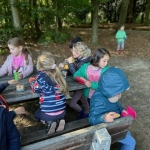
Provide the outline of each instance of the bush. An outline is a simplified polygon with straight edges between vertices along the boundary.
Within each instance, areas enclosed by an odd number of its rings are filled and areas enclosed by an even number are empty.
[[[47,45],[48,44],[55,43],[59,43],[60,44],[66,41],[68,37],[68,33],[66,32],[59,32],[57,36],[56,32],[53,30],[51,30],[47,32],[44,32],[42,36],[39,38],[38,43],[39,44]]]

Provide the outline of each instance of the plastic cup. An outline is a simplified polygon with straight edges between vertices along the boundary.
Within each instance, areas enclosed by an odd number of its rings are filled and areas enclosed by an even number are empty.
[[[18,80],[18,72],[15,72],[14,74],[14,78],[17,82]]]
[[[68,64],[65,64],[64,67],[65,70],[69,69],[69,68]]]

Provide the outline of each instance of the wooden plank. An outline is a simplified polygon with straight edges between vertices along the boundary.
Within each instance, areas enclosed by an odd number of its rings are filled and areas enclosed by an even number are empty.
[[[41,140],[44,140],[50,138],[66,133],[76,130],[84,128],[89,126],[88,120],[87,119],[83,119],[81,120],[75,121],[68,123],[66,123],[65,130],[61,132],[59,132],[49,136],[46,135],[47,130],[46,129],[35,132],[30,134],[24,135],[21,136],[21,144],[22,146],[25,145],[35,142],[37,142]]]
[[[128,130],[133,120],[132,117],[124,117],[126,118],[121,118],[116,120],[112,123],[104,123],[97,125],[89,127],[72,132],[65,134],[61,134],[63,135],[53,138],[49,139],[39,142],[23,147],[22,146],[22,150],[28,150],[32,149],[33,150],[37,150],[41,148],[43,150],[51,149],[54,150],[66,150],[64,149],[72,150],[79,149],[86,150],[85,147],[88,146],[89,148],[89,144],[91,144],[95,131],[100,129],[105,128],[109,131],[111,129],[113,130],[114,127],[123,126],[124,126],[125,123],[126,129],[123,131],[118,133],[115,129],[116,133],[111,134],[111,137],[114,137],[118,134],[118,135],[122,134],[124,135],[119,137],[121,138],[117,140],[119,140],[125,137],[126,133]],[[26,137],[26,138],[30,139],[30,138],[32,134],[31,134]],[[81,120],[75,122],[79,124],[80,124],[80,121],[83,121]],[[112,138],[112,143],[114,143],[114,139]],[[35,137],[37,136],[33,135],[35,139],[37,138]],[[51,136],[47,137],[50,138]],[[87,119],[85,119],[82,120],[86,120]],[[128,127],[127,125],[128,123]],[[41,140],[43,140],[42,138]]]
[[[49,136],[46,135],[46,130],[42,130],[29,134],[20,136],[22,137],[22,138],[21,142],[22,146],[26,145],[43,140],[67,133],[73,131],[84,128],[90,126],[87,119],[81,119],[81,120],[70,122],[72,123],[67,123],[65,127],[65,130],[61,132],[59,132]],[[112,143],[114,143],[119,140],[120,139],[124,138],[126,133],[127,132],[129,128],[132,123],[132,117],[124,117],[126,118],[121,118],[114,121],[116,122],[110,123],[104,123],[97,125],[98,129],[106,127],[109,133],[112,137]],[[95,129],[96,126],[95,126],[90,127]],[[114,130],[115,132],[112,131]],[[118,137],[117,135],[118,133]],[[119,139],[118,138],[119,135]]]
[[[6,88],[6,89],[2,94],[4,98],[5,98],[8,103],[15,103],[27,101],[32,99],[40,97],[39,96],[39,94],[35,93],[32,92],[29,84],[28,81],[31,76],[35,76],[35,74],[30,75],[29,77],[19,81],[19,83],[24,85],[25,87],[25,91],[23,92],[18,92],[16,91],[16,87],[15,85],[11,85]],[[72,91],[80,89],[86,88],[86,86],[81,84],[80,84],[74,80],[73,79],[71,76],[68,76],[66,80],[69,90],[70,91]],[[7,77],[0,78],[0,83],[4,83],[2,82],[7,81],[13,78],[9,76],[5,76]]]

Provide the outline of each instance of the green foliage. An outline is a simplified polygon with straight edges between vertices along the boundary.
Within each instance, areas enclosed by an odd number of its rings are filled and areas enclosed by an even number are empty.
[[[68,37],[68,33],[66,32],[59,32],[57,35],[56,32],[53,30],[49,30],[48,32],[44,32],[44,33],[39,39],[38,44],[42,44],[45,45],[53,43],[60,43],[58,44],[65,42]]]
[[[12,27],[4,29],[1,28],[0,31],[0,41],[2,45],[6,45],[7,42],[10,38],[20,36],[22,32],[20,29],[14,29],[13,27],[11,28]]]

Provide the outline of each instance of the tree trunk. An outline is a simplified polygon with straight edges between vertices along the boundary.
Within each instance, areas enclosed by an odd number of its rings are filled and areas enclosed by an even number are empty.
[[[21,25],[19,14],[19,12],[17,8],[17,7],[14,6],[14,3],[16,3],[16,0],[10,0],[10,2],[12,14],[14,25],[15,28],[17,28],[21,29],[22,28]]]
[[[91,0],[91,1],[93,5],[92,8],[93,6],[92,17],[92,44],[93,44],[97,45],[98,43],[98,14],[99,4],[98,0]]]
[[[38,20],[37,13],[34,19],[35,28],[37,36],[38,39],[41,35],[41,30],[40,30],[38,22],[40,22]],[[36,10],[37,5],[37,1],[35,0],[33,0],[33,6]]]
[[[130,0],[129,9],[128,24],[129,23],[133,23],[133,4],[134,0]]]
[[[149,20],[150,10],[150,0],[147,0],[146,10],[145,15],[145,25],[148,25],[149,24]]]
[[[121,8],[119,17],[118,28],[122,25],[126,24],[125,23],[126,18],[127,14],[127,12],[129,4],[129,0],[123,0]]]

